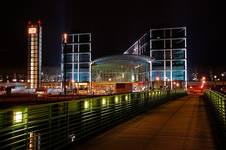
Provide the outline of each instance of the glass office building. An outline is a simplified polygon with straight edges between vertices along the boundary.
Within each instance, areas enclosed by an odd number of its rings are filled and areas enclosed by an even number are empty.
[[[91,81],[91,33],[78,33],[74,34],[63,34],[62,42],[61,69],[63,80],[63,82],[67,84],[67,85],[79,83],[87,83]]]
[[[156,60],[151,63],[150,70],[150,79],[153,83],[157,81],[161,83],[161,86],[173,88],[177,86],[178,87],[183,87],[187,88],[187,55],[186,32],[186,27],[177,27],[173,28],[169,28],[151,29],[146,33],[127,50],[123,54],[144,55],[149,56]]]
[[[42,62],[42,29],[41,22],[39,21],[36,23],[28,22],[27,33],[28,38],[27,36],[28,42],[27,40],[28,46],[28,51],[27,72],[27,78],[28,88],[34,89],[41,88],[41,80]]]

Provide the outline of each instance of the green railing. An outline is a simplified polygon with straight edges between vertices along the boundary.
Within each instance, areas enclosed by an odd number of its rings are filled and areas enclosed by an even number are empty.
[[[220,145],[220,150],[223,146],[224,147],[226,148],[226,128],[226,95],[224,95],[218,92],[210,90],[206,90],[204,93],[204,97],[207,102],[208,102],[209,110],[210,114],[213,119],[214,125],[217,133],[218,139],[217,139]]]
[[[96,97],[86,99],[46,104],[26,106],[20,106],[2,110],[0,110],[0,149],[59,149],[70,143],[82,140],[102,130],[113,126],[121,121],[128,119],[135,115],[140,113],[153,106],[184,95],[186,93],[182,91],[178,92],[154,91],[147,91],[147,92],[116,95]]]

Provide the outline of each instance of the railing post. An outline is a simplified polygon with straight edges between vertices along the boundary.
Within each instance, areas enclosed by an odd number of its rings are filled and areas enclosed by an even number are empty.
[[[226,98],[224,96],[223,98],[223,117],[224,129],[226,129]]]

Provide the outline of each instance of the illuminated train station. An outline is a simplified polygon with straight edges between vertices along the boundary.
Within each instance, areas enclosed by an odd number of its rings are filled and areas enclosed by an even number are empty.
[[[94,92],[94,94],[109,94],[116,93],[137,92],[147,90],[150,88],[150,76],[149,74],[150,64],[152,60],[150,57],[143,56],[127,55],[116,55],[114,56],[110,56],[97,59],[92,62],[92,92]]]
[[[149,89],[173,89],[178,88],[187,89],[187,60],[186,27],[175,27],[173,28],[165,28],[151,29],[146,33],[121,55],[111,56],[100,58],[93,61],[91,57],[91,34],[82,33],[72,34],[64,34],[62,48],[62,68],[63,84],[64,90],[70,91],[69,93],[86,94],[107,94],[129,92],[137,92]]]

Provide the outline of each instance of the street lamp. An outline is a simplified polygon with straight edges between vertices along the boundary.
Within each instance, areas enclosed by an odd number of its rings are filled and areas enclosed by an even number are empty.
[[[216,88],[216,85],[217,75],[214,75],[214,88]]]
[[[206,79],[206,77],[202,77],[202,80],[205,81]]]
[[[223,73],[221,74],[222,78],[223,85],[224,87],[224,79],[225,73]]]

